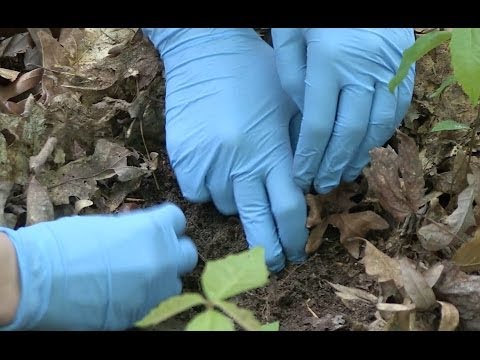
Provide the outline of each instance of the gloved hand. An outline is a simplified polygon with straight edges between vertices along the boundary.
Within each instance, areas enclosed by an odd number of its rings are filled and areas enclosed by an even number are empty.
[[[355,179],[370,160],[369,152],[373,147],[381,146],[391,137],[406,114],[412,98],[415,68],[412,66],[407,77],[393,94],[388,90],[388,83],[395,74],[402,59],[402,52],[414,43],[414,34],[412,29],[310,29],[290,28],[292,29],[272,29],[272,38],[276,56],[276,63],[282,85],[303,112],[299,138],[294,158],[294,179],[306,193],[313,184],[317,192],[325,193],[336,187],[341,180],[349,182]]]
[[[168,204],[118,215],[65,217],[55,221],[42,223],[14,230],[1,228],[14,244],[19,265],[21,284],[20,300],[15,320],[1,330],[123,330],[132,326],[163,300],[181,292],[181,275],[193,270],[197,262],[197,251],[191,240],[182,235],[185,227],[185,218],[181,210],[173,205]]]
[[[276,70],[273,49],[258,36],[253,29],[143,29],[159,51],[164,62],[166,82],[166,142],[167,150],[181,190],[186,199],[195,202],[213,201],[219,211],[225,214],[239,214],[250,246],[262,246],[265,250],[267,265],[271,271],[280,271],[285,265],[285,257],[294,262],[304,261],[305,257],[304,247],[307,239],[306,218],[306,205],[301,189],[295,185],[292,175],[293,154],[289,137],[290,120],[298,113],[298,109],[281,88]]]

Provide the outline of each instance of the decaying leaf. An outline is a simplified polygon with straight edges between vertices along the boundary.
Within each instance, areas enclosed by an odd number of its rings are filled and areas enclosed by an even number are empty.
[[[321,223],[315,226],[310,232],[305,248],[305,250],[307,254],[311,254],[315,252],[321,245],[323,242],[323,236],[328,226],[328,218],[324,218]]]
[[[317,196],[311,194],[307,194],[306,196],[306,200],[307,204],[309,207],[309,211],[306,224],[306,227],[310,229],[322,223],[322,210],[323,208],[321,198]]]
[[[9,84],[0,88],[0,101],[2,104],[3,109],[10,113],[19,115],[23,113],[24,109],[24,102],[22,107],[15,103],[7,100],[11,99],[30,90],[39,84],[43,73],[43,69],[39,68],[28,72],[21,75],[16,78],[16,80]]]
[[[340,232],[340,241],[346,248],[352,256],[358,259],[360,252],[360,241],[347,241],[350,239],[356,237],[363,238],[370,230],[386,230],[390,225],[380,216],[372,211],[362,211],[364,212],[352,213],[333,214],[329,218],[329,223],[338,228]]]
[[[427,283],[430,288],[433,288],[439,279],[444,269],[444,265],[440,263],[438,263],[433,266],[423,273],[423,277]]]
[[[364,170],[369,185],[379,200],[382,207],[394,216],[398,221],[402,221],[409,215],[417,212],[420,207],[424,204],[424,192],[425,194],[422,166],[419,156],[418,150],[412,139],[398,131],[397,135],[400,141],[398,156],[391,147],[383,148],[373,148],[370,153],[372,159],[370,168]],[[397,175],[401,171],[402,179]]]
[[[440,324],[438,330],[441,331],[454,331],[458,327],[459,323],[459,313],[455,306],[446,302],[437,301],[441,306],[441,319]]]
[[[15,81],[20,73],[20,72],[8,69],[2,68],[0,68],[0,77],[1,77],[8,80],[12,82]]]
[[[100,139],[97,143],[94,154],[66,164],[56,171],[50,171],[41,175],[41,182],[45,184],[49,184],[49,192],[52,200],[55,205],[68,204],[70,196],[74,196],[80,199],[89,199],[93,196],[97,189],[97,181],[107,179],[117,175],[119,181],[128,181],[144,175],[149,172],[132,166],[127,166],[127,157],[134,155],[131,151],[115,143]]]
[[[422,275],[414,269],[412,265],[406,257],[399,260],[401,273],[405,291],[414,304],[416,309],[420,311],[426,311],[432,309],[436,304],[435,294]]]
[[[359,189],[359,185],[355,183],[341,183],[338,187],[326,194],[320,194],[314,195],[322,205],[322,207],[329,213],[340,213],[347,212],[357,204],[350,199],[357,194]]]
[[[107,198],[105,204],[107,207],[109,212],[115,211],[122,203],[127,195],[133,192],[138,189],[141,183],[141,178],[137,178],[132,180],[124,182],[118,182],[114,184],[110,193],[111,194],[105,195]]]
[[[343,300],[358,300],[366,302],[375,303],[379,300],[375,295],[371,294],[364,290],[359,289],[345,286],[328,282],[336,291],[337,289],[336,295],[340,297]]]
[[[480,230],[476,230],[473,240],[463,244],[455,253],[452,259],[460,268],[462,271],[469,272],[476,271],[480,270]]]
[[[37,179],[33,176],[30,181],[27,191],[27,217],[26,224],[31,225],[46,221],[50,221],[54,219],[54,211],[53,206],[46,189],[43,185],[39,183]]]
[[[377,308],[382,316],[383,317],[388,319],[386,330],[392,330],[409,331],[413,329],[415,321],[415,304],[402,304],[378,303]]]
[[[364,240],[366,245],[365,250],[365,255],[361,261],[364,265],[366,269],[366,274],[377,277],[377,281],[380,283],[390,281],[388,280],[393,280],[398,288],[403,287],[403,281],[400,266],[397,260],[391,258],[379,250],[372,244],[368,241]]]
[[[433,251],[437,251],[446,247],[453,241],[456,236],[460,235],[466,230],[472,226],[476,225],[474,215],[473,217],[472,205],[474,198],[475,184],[470,185],[458,195],[458,202],[457,209],[450,215],[440,221],[440,223],[432,223],[422,226],[417,233],[422,245],[426,250]]]
[[[0,57],[14,57],[20,53],[24,53],[30,46],[29,41],[29,37],[27,33],[19,33],[11,37],[0,42]]]
[[[456,153],[453,165],[453,169],[454,170],[439,174],[435,178],[434,176],[435,189],[444,193],[457,195],[468,186],[467,178],[468,168],[468,158],[465,152],[461,148]]]

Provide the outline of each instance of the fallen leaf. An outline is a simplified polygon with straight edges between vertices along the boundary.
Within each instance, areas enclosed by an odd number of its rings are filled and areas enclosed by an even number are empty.
[[[86,199],[80,199],[82,200],[77,200],[75,203],[75,214],[79,214],[84,208],[92,206],[94,204],[93,201]]]
[[[461,234],[472,226],[476,225],[474,215],[473,217],[472,205],[474,198],[475,184],[470,185],[458,195],[457,208],[452,214],[443,219],[438,223],[431,223],[423,226],[416,232],[419,238],[423,247],[427,250],[432,251],[437,251],[446,247],[452,242],[454,238]]]
[[[309,211],[306,223],[306,227],[310,229],[311,228],[316,226],[322,223],[322,212],[323,208],[322,204],[322,200],[320,197],[310,194],[306,194],[306,201],[309,207]]]
[[[475,234],[472,240],[468,242],[463,244],[455,253],[452,259],[460,268],[462,271],[469,272],[476,271],[480,270],[480,228],[475,233]]]
[[[422,166],[419,156],[418,150],[413,140],[398,131],[396,136],[400,139],[399,152],[398,156],[390,146],[386,148],[375,148],[370,151],[371,159],[371,167],[364,170],[369,185],[377,197],[382,207],[390,213],[393,217],[399,221],[404,221],[407,216],[418,211],[424,202],[424,192],[425,194]],[[398,172],[401,171],[402,179],[399,178]]]
[[[365,266],[367,274],[378,278],[377,280],[379,283],[386,282],[390,280],[394,281],[397,288],[403,287],[403,279],[398,261],[391,258],[379,250],[372,244],[368,241],[364,240],[365,244],[366,244],[364,257],[361,261]]]
[[[94,154],[68,163],[56,171],[49,171],[41,175],[41,181],[45,184],[49,184],[49,192],[52,200],[55,205],[68,204],[70,196],[74,196],[80,199],[90,199],[97,190],[97,181],[107,179],[117,175],[119,181],[128,181],[149,173],[150,172],[127,165],[127,158],[133,154],[131,151],[115,143],[110,142],[104,139],[100,139],[97,143]]]
[[[433,266],[423,273],[423,276],[425,280],[430,288],[433,288],[439,279],[444,269],[444,265],[440,263],[438,263]]]
[[[0,42],[0,57],[14,57],[20,53],[24,53],[30,46],[29,40],[30,36],[26,33],[21,33],[13,36]]]
[[[362,211],[364,212],[335,214],[329,216],[328,220],[331,224],[339,229],[340,233],[340,241],[346,248],[352,256],[358,259],[360,252],[360,244],[358,241],[350,242],[348,240],[355,237],[363,238],[370,230],[386,230],[390,225],[380,216],[372,211]]]
[[[468,159],[465,152],[461,148],[456,153],[453,165],[453,169],[454,170],[439,174],[434,177],[434,183],[435,189],[444,193],[456,195],[466,188],[468,185],[467,179],[468,165]]]
[[[28,186],[27,193],[27,215],[26,224],[27,226],[35,224],[46,221],[50,221],[54,219],[54,209],[49,197],[48,193],[46,189],[43,185],[39,183],[37,179],[33,176]]]
[[[415,309],[415,304],[402,304],[378,303],[377,308],[380,313],[383,317],[389,319],[385,330],[392,330],[409,331],[413,329],[414,324],[415,320],[413,316]]]
[[[12,82],[15,81],[20,73],[20,72],[8,69],[2,68],[0,68],[0,77],[1,77],[8,80]]]
[[[323,219],[321,223],[320,224],[315,226],[310,232],[305,248],[305,252],[308,254],[312,254],[313,253],[320,247],[323,242],[323,236],[328,226],[328,217],[327,219]]]
[[[469,275],[461,271],[456,264],[449,262],[445,264],[445,268],[440,279],[434,288],[435,293],[438,299],[449,303],[456,307],[459,311],[462,327],[466,330],[480,330],[480,276],[476,275]]]
[[[336,291],[337,289],[336,295],[345,300],[358,300],[366,302],[375,303],[379,300],[375,295],[371,294],[366,291],[359,289],[351,287],[347,287],[339,284],[335,284],[330,282],[328,282]]]
[[[416,309],[420,311],[426,311],[432,309],[436,304],[435,294],[422,275],[414,269],[412,265],[406,257],[399,260],[399,262],[404,288],[407,294],[414,304]]]
[[[0,87],[0,102],[5,103],[10,99],[13,98],[30,90],[39,84],[42,78],[43,69],[35,69],[19,76],[15,81],[6,86]],[[15,112],[16,114],[20,114],[23,112],[23,108]]]
[[[320,194],[314,195],[319,201],[324,209],[329,213],[340,213],[347,212],[357,204],[351,200],[352,197],[358,194],[359,189],[359,185],[355,183],[341,183],[338,187],[326,194]]]
[[[454,331],[458,327],[460,318],[459,313],[455,306],[446,302],[437,301],[441,306],[441,319],[440,324],[438,330],[441,331]]]
[[[34,43],[37,48],[40,48],[41,46],[40,40],[38,34],[41,30],[51,36],[52,34],[49,28],[27,28],[28,31]]]

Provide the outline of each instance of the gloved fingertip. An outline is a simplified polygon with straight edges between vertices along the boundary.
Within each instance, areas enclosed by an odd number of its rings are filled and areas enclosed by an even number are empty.
[[[177,236],[181,236],[184,232],[186,227],[186,218],[182,210],[178,206],[174,204],[169,202],[165,202],[157,207],[157,208],[153,210],[157,213],[155,215],[158,221],[166,222],[170,222]]]
[[[178,272],[179,276],[184,275],[193,271],[196,266],[198,262],[198,254],[197,249],[194,243],[190,238],[184,236],[179,239],[179,253],[180,251],[179,257]]]

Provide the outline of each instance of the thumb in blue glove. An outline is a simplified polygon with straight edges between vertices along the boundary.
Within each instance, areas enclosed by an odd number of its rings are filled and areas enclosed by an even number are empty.
[[[180,276],[192,270],[197,264],[197,251],[191,240],[183,235],[186,221],[182,211],[174,205],[166,204],[148,209],[117,215],[80,216],[63,218],[55,221],[41,223],[14,231],[10,229],[0,228],[7,235],[14,245],[18,260],[21,284],[20,299],[16,315],[12,323],[0,329],[6,330],[121,330],[128,328],[141,319],[154,307],[167,298],[180,293],[182,286]]]

